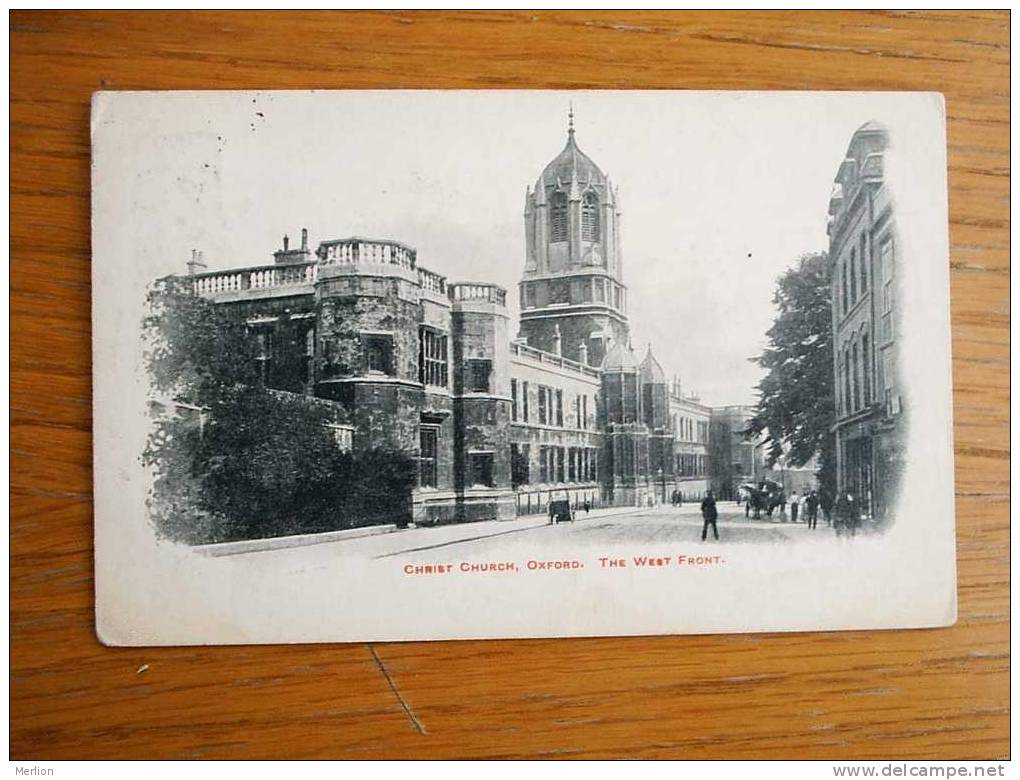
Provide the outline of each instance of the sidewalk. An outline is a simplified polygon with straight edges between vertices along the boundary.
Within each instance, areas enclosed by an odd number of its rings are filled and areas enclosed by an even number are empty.
[[[211,557],[231,556],[263,551],[280,550],[361,539],[388,534],[401,534],[401,544],[413,545],[419,543],[427,547],[470,539],[479,539],[541,527],[549,524],[546,514],[532,514],[518,517],[512,520],[495,520],[398,529],[394,524],[311,534],[243,540],[195,546],[194,550]],[[587,514],[582,509],[575,514],[576,522],[633,514],[647,514],[667,509],[676,511],[675,507],[660,507],[612,507],[593,509]]]

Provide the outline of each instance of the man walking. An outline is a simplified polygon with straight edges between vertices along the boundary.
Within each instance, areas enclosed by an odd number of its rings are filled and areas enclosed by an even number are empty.
[[[817,520],[819,505],[819,500],[816,491],[812,490],[805,499],[805,505],[808,525],[810,530],[814,530],[817,526]]]
[[[716,503],[712,491],[708,491],[705,497],[701,503],[701,511],[703,518],[702,542],[706,540],[709,525],[711,525],[715,540],[719,539],[717,527],[717,512]]]
[[[791,521],[793,524],[798,522],[800,498],[798,494],[795,490],[790,497]]]

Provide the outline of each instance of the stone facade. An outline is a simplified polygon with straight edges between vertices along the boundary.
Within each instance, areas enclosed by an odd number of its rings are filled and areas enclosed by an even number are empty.
[[[405,452],[419,463],[418,485],[412,490],[413,521],[422,524],[498,519],[546,511],[550,498],[569,498],[575,506],[642,505],[668,500],[677,491],[697,499],[709,488],[709,410],[669,380],[650,349],[640,364],[631,347],[619,233],[619,197],[608,178],[578,149],[571,125],[565,149],[546,167],[525,200],[525,266],[520,288],[522,311],[519,335],[514,339],[503,288],[483,282],[454,284],[418,264],[416,250],[396,241],[353,237],[323,241],[312,252],[304,229],[299,247],[292,249],[286,236],[271,265],[209,273],[195,256],[188,265],[194,292],[222,305],[240,307],[260,348],[261,374],[266,386],[316,397],[337,407],[338,444],[357,453],[375,446]]]
[[[888,143],[887,130],[872,121],[855,131],[837,173],[829,206],[829,258],[832,282],[832,315],[836,412],[837,491],[854,495],[865,517],[880,523],[892,506],[903,461],[902,442],[905,408],[898,371],[898,257],[891,196],[883,175],[883,162]]]

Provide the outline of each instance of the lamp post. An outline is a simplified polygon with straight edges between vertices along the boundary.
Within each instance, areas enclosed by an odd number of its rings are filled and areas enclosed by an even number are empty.
[[[659,468],[657,473],[660,480],[661,486],[661,500],[664,505],[665,503],[665,475],[663,469]]]

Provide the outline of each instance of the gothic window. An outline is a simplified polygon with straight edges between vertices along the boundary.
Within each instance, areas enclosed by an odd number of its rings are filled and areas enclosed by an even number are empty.
[[[420,431],[419,482],[421,487],[437,487],[437,452],[438,428],[433,426],[421,426]]]
[[[594,193],[590,191],[584,194],[582,205],[582,215],[581,223],[582,239],[586,241],[598,241],[600,237],[600,220],[598,198]]]
[[[447,335],[441,332],[423,326],[420,331],[419,380],[422,384],[442,387],[446,387],[448,383],[448,358]]]
[[[561,192],[554,192],[550,199],[550,240],[553,242],[559,242],[566,241],[568,236],[568,209],[567,198],[565,194]]]

